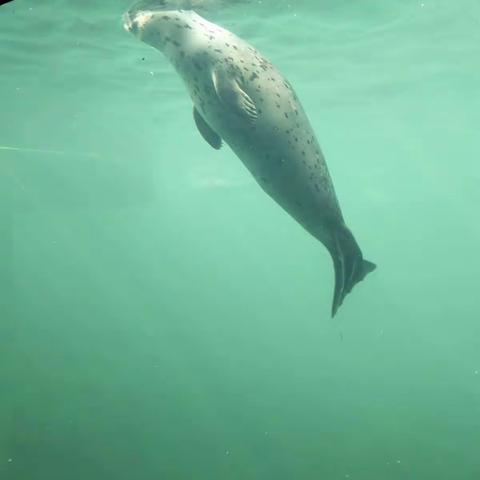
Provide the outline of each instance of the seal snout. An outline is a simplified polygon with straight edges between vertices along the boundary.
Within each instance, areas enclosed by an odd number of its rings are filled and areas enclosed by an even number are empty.
[[[131,19],[130,12],[125,12],[122,18],[123,20],[123,25],[124,29],[128,32],[131,32],[132,30],[133,24]]]
[[[144,28],[146,24],[150,21],[153,15],[152,12],[144,11],[135,11],[130,10],[125,13],[123,17],[124,26],[125,30],[135,35],[139,35]]]

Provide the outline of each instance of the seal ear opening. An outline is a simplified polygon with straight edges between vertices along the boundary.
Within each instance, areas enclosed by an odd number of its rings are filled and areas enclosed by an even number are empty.
[[[366,275],[376,269],[376,265],[368,260],[364,260],[361,251],[350,230],[345,225],[336,231],[334,246],[330,251],[334,265],[335,275],[335,284],[334,295],[331,315],[334,317],[338,309],[342,304],[345,297],[353,288],[356,284],[364,279]]]

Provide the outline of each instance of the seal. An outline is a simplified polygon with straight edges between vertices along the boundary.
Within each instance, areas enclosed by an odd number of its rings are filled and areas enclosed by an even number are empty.
[[[331,313],[333,318],[346,296],[354,286],[377,266],[365,259],[353,235],[345,223],[323,155],[310,123],[292,86],[273,64],[251,45],[226,29],[208,21],[192,10],[145,10],[134,6],[124,16],[124,28],[142,41],[159,50],[168,58],[184,81],[194,104],[193,117],[200,134],[216,150],[226,142],[247,168],[265,192],[327,248],[332,258],[335,272],[335,285]]]

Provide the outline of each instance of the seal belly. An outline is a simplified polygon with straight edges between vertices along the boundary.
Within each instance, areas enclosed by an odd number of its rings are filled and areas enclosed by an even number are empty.
[[[313,235],[324,243],[328,243],[329,228],[323,227],[335,223],[342,223],[343,219],[326,163],[315,135],[305,114],[292,89],[285,90],[272,98],[272,94],[248,85],[244,88],[258,106],[258,120],[253,124],[235,115],[227,108],[221,105],[206,113],[207,120],[242,161],[265,192],[270,196]]]
[[[238,145],[233,142],[230,146],[244,163],[265,192],[270,196],[315,237],[325,243],[329,243],[329,229],[325,226],[344,221],[327,171],[321,157],[309,158],[307,149],[304,155],[289,151],[282,138],[271,136],[268,142],[252,141],[245,149],[245,144]]]

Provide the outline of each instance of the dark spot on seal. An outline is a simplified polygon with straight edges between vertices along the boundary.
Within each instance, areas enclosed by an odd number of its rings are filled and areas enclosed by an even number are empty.
[[[251,74],[249,78],[250,81],[254,81],[256,79],[260,77],[258,76],[255,72]]]
[[[221,50],[217,48],[218,49],[214,49],[214,51],[218,53],[222,53],[222,50]]]
[[[288,115],[288,114],[286,111],[284,114],[285,118],[289,118]]]
[[[180,45],[181,44],[177,41],[175,39],[172,43],[176,46],[179,47]]]
[[[301,152],[303,156],[305,156],[305,152],[303,149],[302,152]]]
[[[229,43],[225,43],[225,46],[228,47],[231,45]]]
[[[295,136],[294,138],[295,142],[298,142],[298,137]]]
[[[192,29],[192,28],[189,24],[185,23],[184,26],[185,29]]]

